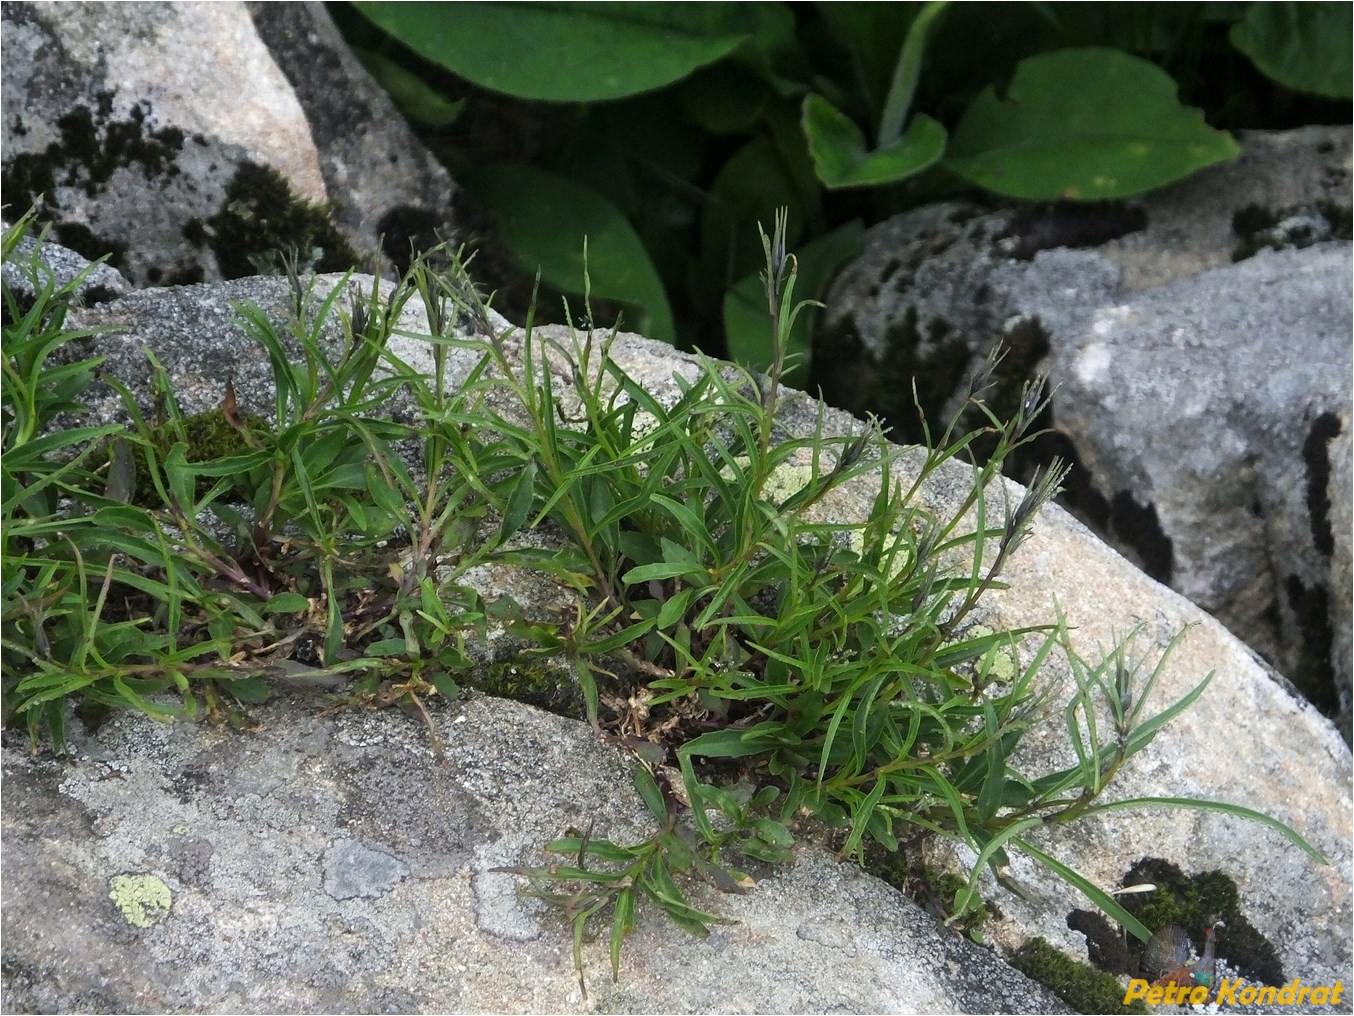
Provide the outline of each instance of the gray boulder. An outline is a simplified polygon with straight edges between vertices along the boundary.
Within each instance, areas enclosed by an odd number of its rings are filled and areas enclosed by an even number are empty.
[[[1130,498],[1154,519],[1160,535],[1145,533],[1138,545],[1152,557],[1159,576],[1246,640],[1328,710],[1349,718],[1348,678],[1331,694],[1332,658],[1349,674],[1348,601],[1337,573],[1349,567],[1335,552],[1332,503],[1348,502],[1349,491],[1327,489],[1336,471],[1331,440],[1348,428],[1351,393],[1351,273],[1354,269],[1349,244],[1325,244],[1303,250],[1273,251],[1099,308],[1081,327],[1059,332],[1051,360],[1057,426],[1072,437],[1080,460],[1110,500]],[[1049,304],[1060,299],[1055,286],[1042,289]]]
[[[19,214],[38,199],[60,242],[92,258],[112,251],[112,263],[136,286],[214,280],[256,274],[256,261],[293,246],[315,264],[339,271],[376,252],[383,231],[391,250],[406,255],[412,235],[422,244],[435,230],[449,228],[450,179],[414,138],[387,98],[342,46],[321,5],[267,5],[257,26],[244,3],[199,4],[139,3],[117,5],[13,2],[3,7],[3,187],[7,201]]]
[[[74,763],[29,757],[22,739],[6,735],[5,749],[3,1005],[6,1011],[353,1012],[712,1012],[1066,1012],[1059,999],[954,932],[946,931],[894,890],[817,848],[805,848],[793,866],[759,872],[760,885],[742,897],[695,886],[691,902],[727,918],[702,942],[642,905],[615,984],[610,979],[606,925],[585,948],[587,998],[573,970],[569,925],[560,915],[517,895],[517,879],[494,868],[539,861],[543,843],[596,820],[595,834],[634,843],[652,834],[620,751],[600,745],[586,725],[500,699],[481,698],[435,711],[446,763],[436,762],[424,724],[394,711],[351,710],[319,718],[313,703],[281,700],[256,711],[254,734],[119,715],[94,736],[76,730]]]
[[[916,436],[911,380],[916,375],[921,403],[933,425],[956,410],[963,378],[998,342],[1008,350],[1004,398],[1036,369],[1049,372],[1055,389],[1042,456],[1056,452],[1077,461],[1067,501],[1080,518],[1152,574],[1215,613],[1350,730],[1350,665],[1348,596],[1331,574],[1349,568],[1341,540],[1325,527],[1351,495],[1342,487],[1327,493],[1328,478],[1347,467],[1331,458],[1330,443],[1347,425],[1350,411],[1349,128],[1307,128],[1282,134],[1244,133],[1242,157],[1138,200],[1113,206],[988,211],[959,203],[920,209],[881,224],[867,234],[864,254],[840,275],[829,292],[820,347],[832,351],[824,370],[825,394],[838,405],[884,412],[901,434]],[[1118,360],[1088,386],[1086,349]]]
[[[94,735],[78,731],[74,766],[28,758],[13,740],[6,745],[4,1000],[18,1008],[383,1009],[821,1010],[1051,1009],[1048,996],[1015,994],[1021,982],[988,955],[934,931],[897,895],[805,843],[793,868],[759,870],[760,887],[742,898],[698,893],[700,903],[739,921],[699,943],[643,911],[618,988],[606,987],[605,937],[588,947],[590,999],[576,995],[565,924],[521,902],[493,867],[534,862],[541,843],[591,815],[614,837],[645,835],[621,757],[596,743],[585,726],[481,698],[435,714],[449,764],[439,768],[420,722],[392,714],[347,713],[321,721],[305,703],[281,701],[257,711],[260,733],[235,733],[121,716]],[[1063,610],[1078,653],[1094,661],[1137,628],[1129,658],[1151,668],[1180,626],[1197,625],[1161,672],[1154,699],[1163,708],[1215,671],[1210,689],[1127,766],[1111,789],[1113,797],[1194,796],[1235,802],[1291,824],[1330,858],[1319,866],[1268,827],[1210,814],[1161,810],[1119,812],[1031,834],[1032,842],[1107,889],[1144,857],[1161,857],[1190,872],[1221,868],[1236,881],[1245,912],[1274,946],[1286,970],[1312,984],[1346,977],[1351,959],[1351,757],[1337,730],[1214,620],[1137,570],[1060,509],[1049,509],[989,600],[982,620],[995,630],[1044,623]],[[222,315],[243,284],[144,292],[74,315],[73,324],[122,322],[129,334],[97,337],[111,371],[144,377],[139,345],[150,344],[203,409],[216,405],[221,374],[241,377],[256,354],[244,343],[226,360],[208,360]],[[1022,900],[985,881],[983,894],[1001,907],[991,937],[1008,950],[1038,934],[1083,960],[1087,946],[1066,919],[1087,904],[1077,891],[1015,851],[1011,877],[1027,891]],[[1067,659],[1053,658],[1040,673],[1055,697],[1012,763],[1033,776],[1074,762],[1061,709],[1073,680]],[[695,377],[695,361],[634,335],[615,343],[613,358],[661,401],[677,398],[676,376]],[[561,590],[535,573],[506,568],[483,578],[529,607],[560,602]],[[936,512],[953,514],[974,482],[967,467],[954,463],[934,474],[920,496]],[[861,518],[877,495],[878,478],[863,475],[818,508],[826,518]],[[784,401],[780,421],[788,433],[810,433],[819,418],[816,401],[799,395]],[[1002,480],[987,491],[989,522],[1018,503],[1021,487]],[[966,870],[974,858],[962,850],[933,845],[927,861]],[[859,424],[845,413],[826,411],[827,433],[849,433]],[[55,933],[72,913],[92,933],[80,939]]]

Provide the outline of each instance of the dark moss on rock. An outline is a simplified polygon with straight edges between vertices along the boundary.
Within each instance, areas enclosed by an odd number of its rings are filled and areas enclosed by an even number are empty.
[[[466,682],[471,687],[486,694],[510,699],[570,718],[581,720],[587,718],[581,692],[568,673],[557,666],[535,660],[514,658],[495,663],[475,672]]]
[[[1349,205],[1326,201],[1275,208],[1251,204],[1238,209],[1232,216],[1232,230],[1236,238],[1231,258],[1235,262],[1250,258],[1262,250],[1302,249],[1326,241],[1349,241],[1354,230],[1354,216]]]
[[[1120,202],[1059,202],[1019,207],[1013,215],[1007,228],[997,239],[1008,241],[1002,246],[1003,251],[1020,260],[1030,260],[1040,251],[1061,247],[1078,248],[1092,248],[1147,227],[1146,211],[1139,205]]]
[[[1036,938],[1023,945],[1011,958],[1011,965],[1032,979],[1038,981],[1060,996],[1072,1008],[1083,1013],[1147,1013],[1147,1008],[1137,1000],[1124,1005],[1125,986],[1117,976],[1071,959],[1042,938]]]
[[[191,241],[204,243],[213,251],[223,278],[234,279],[258,274],[261,261],[280,252],[299,251],[303,260],[320,272],[342,272],[353,267],[359,259],[335,224],[327,207],[300,199],[278,171],[247,160],[241,164],[228,185],[222,208],[204,223],[195,221],[184,227],[184,236]]]
[[[78,105],[55,122],[60,137],[41,152],[21,154],[7,161],[0,179],[7,201],[14,206],[35,204],[40,197],[52,218],[58,218],[57,187],[78,188],[91,198],[99,197],[119,169],[138,167],[148,179],[175,176],[181,173],[176,161],[186,141],[184,131],[171,127],[152,129],[149,124],[151,104],[144,100],[133,107],[125,119],[113,118],[115,92],[106,90],[95,94],[93,107],[86,104]],[[61,237],[64,244],[91,259],[113,251],[116,257],[118,245],[99,238],[100,248],[82,247],[79,236]]]
[[[1123,885],[1149,883],[1158,887],[1154,892],[1122,897],[1124,905],[1138,920],[1154,931],[1170,924],[1177,924],[1184,928],[1195,944],[1204,943],[1206,929],[1218,918],[1226,924],[1217,933],[1217,956],[1246,978],[1266,984],[1282,984],[1288,981],[1274,946],[1242,915],[1239,895],[1235,882],[1221,870],[1214,870],[1188,875],[1171,862],[1156,858],[1147,858],[1135,865],[1124,877]]]
[[[1339,696],[1336,688],[1331,650],[1333,638],[1330,622],[1330,598],[1326,586],[1320,583],[1304,584],[1299,576],[1291,574],[1283,582],[1283,592],[1299,633],[1297,644],[1299,651],[1290,678],[1299,691],[1327,716],[1336,716],[1339,708]]]

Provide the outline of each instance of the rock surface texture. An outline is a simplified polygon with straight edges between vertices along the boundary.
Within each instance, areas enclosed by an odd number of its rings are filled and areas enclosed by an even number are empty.
[[[5,747],[4,1002],[5,1011],[592,1012],[941,1012],[1068,1011],[1055,996],[933,920],[888,886],[816,849],[805,849],[793,866],[762,872],[759,887],[745,897],[699,891],[694,901],[731,920],[700,941],[641,906],[617,984],[610,980],[605,933],[586,947],[588,998],[579,991],[567,922],[516,894],[516,879],[492,868],[537,860],[544,842],[596,819],[596,834],[639,840],[649,834],[620,751],[600,745],[586,725],[503,700],[483,698],[436,712],[447,764],[436,763],[422,722],[396,712],[353,711],[318,719],[313,702],[280,701],[257,712],[262,730],[248,735],[120,717],[93,738],[81,737],[74,765],[28,758],[22,742]],[[138,928],[111,897],[118,876],[159,880],[172,901]]]
[[[894,891],[804,843],[793,867],[759,869],[760,887],[740,898],[696,891],[699,902],[736,921],[698,942],[643,908],[617,986],[607,979],[605,934],[587,948],[589,997],[577,993],[566,924],[518,899],[497,866],[536,863],[543,842],[596,815],[600,834],[645,835],[622,755],[597,743],[587,726],[490,698],[448,704],[435,715],[449,761],[438,766],[422,723],[396,712],[315,715],[324,703],[285,699],[256,710],[258,732],[231,732],[120,716],[92,735],[71,724],[77,754],[70,764],[30,757],[22,738],[5,743],[3,1001],[11,1009],[335,1010],[798,1011],[1052,1011],[1058,1004],[984,951],[938,929]],[[1314,984],[1347,976],[1351,960],[1351,756],[1335,728],[1214,620],[1144,575],[1061,510],[1049,508],[1004,575],[1011,587],[991,597],[984,620],[995,629],[1044,623],[1063,610],[1079,653],[1092,660],[1139,627],[1130,655],[1150,668],[1181,625],[1197,624],[1161,674],[1153,699],[1163,708],[1215,671],[1210,689],[1126,767],[1112,796],[1194,796],[1236,802],[1290,823],[1331,859],[1320,866],[1268,827],[1195,811],[1127,811],[1035,834],[1035,842],[1100,886],[1113,887],[1141,858],[1162,857],[1190,873],[1220,868],[1237,882],[1245,914],[1273,944],[1287,973]],[[72,315],[71,325],[122,323],[130,332],[93,338],[87,353],[109,352],[108,370],[144,380],[139,346],[153,347],[192,409],[216,405],[221,375],[245,377],[257,353],[202,323],[242,296],[239,282],[139,292]],[[988,936],[1006,949],[1038,934],[1084,959],[1087,945],[1065,922],[1087,903],[1076,891],[1016,853],[1011,874],[1029,899],[984,886],[1002,910]],[[635,336],[622,336],[612,356],[661,401],[678,396],[674,375],[694,376],[694,360]],[[1074,761],[1059,706],[1024,741],[1017,764],[1032,776]],[[955,463],[934,475],[921,496],[935,511],[952,512],[972,486],[969,469]],[[860,518],[876,496],[877,480],[863,475],[822,508],[831,517]],[[520,571],[512,593],[525,607],[558,601],[559,589],[536,574]],[[816,402],[787,398],[780,420],[789,433],[810,433],[817,420]],[[1019,486],[1003,482],[989,492],[990,513],[1018,503]],[[1066,660],[1052,659],[1039,679],[1065,689],[1071,680]],[[827,432],[846,433],[859,425],[845,413],[826,411]],[[936,848],[932,863],[972,864],[964,852]]]
[[[826,334],[838,356],[825,382],[829,400],[848,407],[882,409],[905,434],[914,417],[909,379],[918,374],[928,417],[944,419],[966,372],[998,342],[1010,350],[1011,377],[1046,369],[1054,386],[1051,416],[1057,450],[1080,461],[1073,492],[1080,517],[1147,571],[1211,611],[1307,693],[1350,734],[1350,669],[1348,555],[1330,520],[1348,517],[1350,490],[1330,481],[1349,472],[1337,436],[1348,431],[1351,405],[1350,136],[1349,128],[1308,128],[1280,134],[1243,134],[1243,157],[1131,203],[1113,206],[989,211],[961,204],[936,205],[895,218],[869,231],[864,255],[841,274],[827,298]]]
[[[3,190],[15,216],[40,197],[58,240],[91,258],[113,253],[113,264],[136,286],[214,280],[256,274],[253,260],[294,246],[320,266],[340,271],[374,251],[383,232],[389,250],[406,257],[411,237],[424,246],[435,230],[449,228],[451,181],[414,138],[385,95],[346,51],[320,4],[261,5],[257,25],[244,3],[13,3],[3,8]]]

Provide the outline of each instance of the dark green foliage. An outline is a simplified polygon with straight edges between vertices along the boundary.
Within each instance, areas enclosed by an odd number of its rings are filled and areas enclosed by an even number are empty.
[[[772,343],[746,310],[759,266],[752,225],[788,206],[788,241],[806,255],[829,236],[824,276],[801,279],[801,295],[819,297],[833,270],[855,252],[845,239],[899,211],[976,186],[1005,197],[1084,200],[1141,193],[1236,154],[1226,129],[1348,121],[1348,101],[1315,100],[1287,88],[1348,96],[1348,5],[1334,3],[1202,5],[731,4],[562,5],[460,3],[434,9],[399,3],[360,3],[333,9],[353,45],[491,219],[520,269],[568,295],[579,318],[578,260],[585,234],[594,266],[608,259],[628,264],[625,275],[607,279],[632,328],[761,368],[773,358]],[[789,378],[812,391],[813,374]],[[532,214],[542,204],[563,215]]]

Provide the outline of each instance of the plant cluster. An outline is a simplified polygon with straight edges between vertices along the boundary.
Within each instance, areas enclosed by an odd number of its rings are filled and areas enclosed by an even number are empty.
[[[1149,707],[1162,665],[1146,673],[1125,642],[1095,665],[1073,653],[1063,622],[995,633],[972,622],[1062,476],[1055,467],[1010,504],[998,470],[1040,412],[1041,385],[1032,383],[1014,420],[987,419],[993,452],[956,510],[939,514],[919,496],[927,479],[966,455],[976,435],[944,431],[911,471],[874,422],[852,435],[828,436],[823,409],[807,436],[783,434],[785,353],[796,316],[796,270],[783,215],[763,241],[763,290],[777,353],[766,376],[701,358],[667,401],[648,391],[607,354],[616,334],[570,328],[567,342],[534,329],[496,331],[457,251],[425,255],[395,287],[340,304],[341,285],[324,295],[293,271],[291,313],[282,329],[256,307],[239,311],[271,363],[277,395],[264,426],[245,415],[228,389],[219,411],[239,439],[209,454],[196,452],[165,374],[154,358],[154,405],[147,410],[114,378],[131,424],[65,427],[99,365],[52,355],[79,334],[63,327],[76,283],[57,286],[36,254],[22,265],[35,293],[29,307],[5,287],[3,431],[3,684],[5,712],[62,744],[65,700],[237,719],[277,681],[340,687],[352,698],[383,703],[452,694],[474,667],[470,643],[505,625],[535,658],[565,661],[599,733],[634,752],[636,788],[660,828],[640,844],[619,844],[581,831],[548,846],[573,861],[516,871],[572,919],[578,960],[588,919],[610,909],[613,970],[641,897],[696,933],[718,918],[691,905],[676,875],[697,875],[730,892],[749,884],[738,859],[786,860],[807,818],[834,830],[842,854],[903,850],[936,835],[970,846],[977,861],[951,904],[955,920],[978,906],[978,876],[990,867],[1000,879],[1013,849],[1064,877],[1141,940],[1150,932],[1114,899],[1029,839],[1031,832],[1111,809],[1149,805],[1213,809],[1267,823],[1316,854],[1282,824],[1236,805],[1180,799],[1099,800],[1116,771],[1205,690],[1209,678],[1160,712]],[[574,595],[565,614],[476,592],[466,572],[491,562],[530,570]],[[1013,761],[1024,732],[1060,709],[1078,761],[1064,771],[1026,775]],[[417,298],[430,321],[431,374],[412,369],[389,346],[402,307]],[[1035,676],[1055,649],[1068,658],[1074,683],[1065,702]],[[836,500],[853,483],[873,490],[864,518],[848,517]],[[462,382],[448,382],[453,349],[473,364]],[[413,422],[393,422],[381,409],[410,399]],[[5,235],[7,259],[28,221]],[[981,376],[969,398],[983,412]],[[337,341],[324,328],[339,316]]]
[[[562,293],[582,294],[581,236],[587,235],[594,297],[623,303],[635,328],[652,338],[719,352],[762,370],[776,355],[762,323],[754,224],[787,206],[789,242],[799,251],[801,296],[820,296],[835,269],[857,253],[864,228],[936,197],[973,190],[1020,200],[1103,201],[1139,194],[1231,157],[1240,149],[1222,127],[1286,127],[1281,109],[1307,103],[1306,121],[1347,122],[1351,62],[1349,5],[1340,3],[1155,4],[797,4],[776,2],[687,4],[365,3],[332,7],[356,52],[483,210],[522,267]],[[789,337],[793,352],[807,352],[810,335],[804,322]],[[802,359],[789,380],[802,387],[808,362]]]

